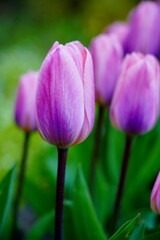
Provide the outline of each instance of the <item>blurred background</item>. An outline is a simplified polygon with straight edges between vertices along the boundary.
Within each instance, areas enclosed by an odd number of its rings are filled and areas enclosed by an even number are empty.
[[[53,0],[27,0],[23,1],[19,0],[1,0],[0,3],[0,181],[15,162],[19,164],[21,157],[24,134],[14,123],[14,106],[19,77],[28,70],[38,70],[42,62],[48,51],[56,40],[61,43],[65,43],[74,40],[79,40],[86,46],[88,46],[92,38],[103,31],[111,23],[118,20],[125,21],[130,10],[136,5],[138,1],[130,0]],[[54,208],[56,171],[57,163],[57,155],[56,148],[48,144],[42,140],[38,133],[33,133],[31,138],[22,203],[22,217],[21,221],[24,231],[30,229],[32,224],[43,217]],[[129,214],[135,216],[139,208],[147,208],[147,214],[149,210],[149,196],[151,187],[160,166],[160,133],[159,124],[155,129],[144,137],[137,138],[134,143],[127,188],[126,197],[123,204],[127,210],[125,214],[126,219]],[[65,198],[69,199],[77,166],[81,164],[86,181],[88,181],[89,173],[89,168],[94,132],[94,130],[90,137],[83,143],[70,149],[67,167]],[[123,134],[115,130],[110,125],[109,143],[107,157],[111,163],[106,163],[108,174],[108,182],[116,186],[119,174],[119,169],[123,148],[124,138]],[[106,214],[110,212],[110,204],[106,204],[108,194],[110,197],[109,202],[113,202],[112,193],[108,184],[103,182],[104,176],[99,175],[97,191],[99,197],[95,199],[99,220],[104,224],[106,218]],[[31,209],[32,214],[28,214],[27,208]],[[136,173],[137,179],[133,181]],[[137,196],[140,198],[137,203]]]

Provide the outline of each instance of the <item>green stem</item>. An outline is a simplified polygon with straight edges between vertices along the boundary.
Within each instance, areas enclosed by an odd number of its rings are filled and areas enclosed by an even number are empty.
[[[18,211],[20,202],[23,189],[24,178],[25,174],[27,158],[29,146],[30,133],[28,131],[25,135],[23,147],[22,156],[20,164],[20,168],[18,180],[17,190],[16,190],[14,206],[13,211],[13,219],[12,232],[11,239],[16,239],[16,237],[18,230],[17,222],[18,216]]]
[[[102,135],[103,119],[104,119],[105,107],[103,106],[99,106],[98,118],[96,127],[94,143],[93,151],[91,161],[90,175],[90,179],[88,180],[90,180],[89,185],[90,183],[90,190],[91,194],[93,194],[93,190],[95,178],[95,173],[98,160],[100,152],[100,148]]]
[[[129,160],[131,149],[132,142],[132,138],[130,136],[126,135],[126,139],[124,152],[123,157],[122,165],[120,178],[119,180],[118,189],[117,193],[116,198],[114,209],[113,220],[113,231],[114,231],[116,227],[119,214],[121,202],[124,189],[125,182],[126,178],[127,171]]]

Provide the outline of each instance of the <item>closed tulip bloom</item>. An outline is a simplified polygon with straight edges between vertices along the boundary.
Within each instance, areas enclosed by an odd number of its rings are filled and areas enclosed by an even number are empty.
[[[159,64],[155,57],[151,55],[144,55],[136,53],[133,53],[126,56],[122,65],[122,68],[114,94],[113,99],[111,106],[110,112],[111,120],[114,126],[119,129],[128,133],[133,134],[141,134],[146,132],[153,128],[157,120],[159,113],[160,89],[160,71]]]
[[[89,52],[79,41],[69,43],[63,46],[57,42],[55,43],[44,60],[40,69],[39,78],[36,101],[37,122],[39,130],[44,139],[50,143],[62,148],[66,148],[70,146],[81,142],[87,138],[92,129],[94,121],[95,96],[94,91],[93,66],[91,56]]]
[[[109,25],[107,29],[106,28],[106,33],[111,34],[117,37],[118,41],[120,42],[123,47],[125,53],[126,47],[126,39],[128,35],[129,31],[129,27],[128,23],[122,22],[114,22],[113,24]]]
[[[160,171],[159,173],[154,184],[151,194],[150,201],[151,209],[156,213],[160,213]]]
[[[131,13],[129,19],[130,28],[128,36],[126,41],[127,47],[127,51],[129,52],[136,51],[141,52],[146,54],[149,53],[154,55],[158,55],[160,52],[160,29],[158,26],[159,22],[160,10],[160,6],[156,3],[150,1],[146,1],[139,4]]]
[[[18,126],[24,130],[24,131],[28,132],[36,130],[36,117],[35,106],[36,92],[38,76],[38,72],[31,71],[21,76],[19,84],[18,89],[15,107],[15,120]]]
[[[101,34],[93,39],[90,45],[90,51],[92,55],[94,67],[95,84],[96,98],[97,103],[101,104],[102,105],[109,105],[111,101],[112,97],[119,73],[122,60],[123,54],[122,46],[114,36],[112,36],[105,34]]]

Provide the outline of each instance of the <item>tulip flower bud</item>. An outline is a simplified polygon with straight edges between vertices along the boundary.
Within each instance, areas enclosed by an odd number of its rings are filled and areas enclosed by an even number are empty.
[[[144,55],[136,53],[133,53],[126,56],[122,65],[122,68],[114,94],[113,99],[111,106],[110,112],[111,120],[114,126],[119,129],[128,133],[133,134],[141,134],[146,132],[150,130],[155,124],[157,120],[159,113],[160,89],[160,71],[159,64],[155,57],[151,55]]]
[[[157,177],[151,193],[150,201],[151,209],[156,213],[160,213],[160,171]]]
[[[160,52],[160,29],[158,26],[159,22],[160,10],[160,6],[156,3],[150,1],[146,1],[139,4],[131,13],[129,18],[130,28],[126,42],[127,46],[127,51],[129,52],[136,51],[141,52],[146,54],[149,53],[154,55],[158,55]]]
[[[93,66],[92,59],[89,52],[79,41],[69,43],[64,46],[56,42],[53,46],[44,60],[40,69],[36,104],[37,120],[38,128],[43,138],[50,143],[62,148],[66,148],[72,145],[82,142],[88,136],[92,129],[94,121],[95,95],[94,91]]]
[[[108,34],[101,34],[92,40],[90,47],[90,51],[92,55],[94,68],[95,81],[96,99],[97,103],[101,104],[102,105],[109,105],[111,101],[113,93],[117,80],[120,69],[121,63],[122,62],[123,52],[122,47],[118,41],[114,36],[106,35]]]
[[[31,71],[21,76],[18,89],[15,107],[15,120],[18,126],[24,130],[24,131],[28,132],[36,130],[36,120],[35,105],[35,101],[37,84],[38,76],[38,72],[35,72]]]
[[[126,45],[126,39],[128,35],[129,31],[129,25],[127,23],[123,22],[116,22],[112,24],[108,26],[108,27],[105,32],[108,34],[111,34],[115,36],[121,44],[123,47],[125,53]]]

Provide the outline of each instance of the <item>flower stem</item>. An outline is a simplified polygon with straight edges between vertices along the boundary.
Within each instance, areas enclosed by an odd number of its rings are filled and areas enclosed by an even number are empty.
[[[100,151],[100,147],[102,135],[103,119],[104,119],[105,107],[103,106],[99,106],[98,118],[96,127],[95,134],[94,144],[92,156],[91,161],[90,176],[90,180],[89,178],[90,182],[89,181],[90,185],[90,191],[92,195],[93,193],[94,182],[95,176],[96,166],[97,164]]]
[[[20,168],[18,180],[17,190],[16,190],[14,206],[13,211],[13,219],[12,232],[11,239],[16,239],[17,231],[17,225],[18,211],[21,198],[23,187],[24,178],[26,167],[27,158],[29,145],[30,133],[28,132],[26,133],[25,134],[23,148],[21,161],[20,164]]]
[[[113,221],[113,231],[116,228],[118,217],[120,209],[121,202],[124,189],[125,182],[126,176],[129,160],[131,150],[132,140],[131,136],[126,135],[125,150],[124,148],[123,160],[122,164],[121,173],[118,186],[118,190],[117,192],[115,204],[114,208]]]
[[[56,195],[56,200],[55,217],[55,240],[62,240],[63,238],[63,228],[62,230],[63,222],[63,206],[64,192],[65,176],[66,162],[68,149],[66,149],[58,148],[58,167],[57,178]]]

